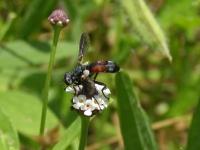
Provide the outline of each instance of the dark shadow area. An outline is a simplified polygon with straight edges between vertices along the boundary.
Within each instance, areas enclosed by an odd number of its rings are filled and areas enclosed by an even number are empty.
[[[0,48],[0,50],[4,51],[9,53],[15,57],[23,61],[29,65],[31,66],[35,66],[35,64],[33,63],[28,59],[22,56],[15,52],[11,49],[4,45],[0,45],[1,50]]]
[[[27,42],[30,46],[35,48],[36,50],[41,51],[47,53],[49,53],[50,49],[50,47],[49,43],[45,42],[35,41],[30,41],[28,42]]]
[[[30,91],[37,93],[39,95],[41,95],[44,84],[45,79],[46,75],[45,73],[36,73],[32,74],[28,76],[21,82],[20,87],[27,89]]]

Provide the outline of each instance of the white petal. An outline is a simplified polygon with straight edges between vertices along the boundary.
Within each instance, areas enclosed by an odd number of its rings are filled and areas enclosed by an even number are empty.
[[[65,90],[67,92],[71,93],[75,93],[74,89],[72,87],[68,86]]]
[[[91,111],[95,110],[96,108],[96,102],[95,104],[93,98],[92,100],[90,99],[86,101],[87,103],[88,106],[89,104],[89,109],[91,109]]]
[[[95,106],[95,110],[100,110],[101,109],[99,105],[97,104],[93,105]]]
[[[111,93],[109,89],[109,88],[106,87],[103,91],[101,90],[105,87],[103,85],[95,84],[97,90],[100,95],[106,94],[104,95],[108,97]]]
[[[84,115],[87,116],[91,116],[92,115],[92,111],[89,109],[85,111],[84,110]]]
[[[76,91],[76,92],[80,92],[81,89],[82,91],[83,86],[81,85],[76,85],[78,86],[74,86],[74,87]]]
[[[101,99],[101,102],[99,104],[101,105],[102,109],[106,108],[107,107],[109,102],[107,98],[104,97],[106,96],[101,95],[103,96],[99,96],[99,99]]]
[[[104,92],[105,96],[109,96],[111,93],[109,89],[107,87],[105,90],[104,88],[102,95]]]
[[[104,103],[108,103],[109,101],[106,97],[102,95],[101,98],[103,102]]]
[[[78,109],[80,108],[80,105],[76,104],[73,104],[73,108]]]
[[[85,104],[80,107],[82,111],[83,110],[89,110],[89,108],[92,112],[95,108],[95,106],[92,100],[91,99],[87,99],[84,103]]]
[[[103,110],[105,108],[104,103],[104,102],[100,96],[95,96],[95,100],[94,98],[93,101],[95,109],[99,110]]]
[[[87,99],[85,102],[86,105],[92,105],[93,101],[91,99]]]
[[[102,99],[100,95],[95,95],[94,98],[94,103],[98,103],[96,104],[102,103]]]
[[[102,90],[104,86],[99,84],[95,84],[97,90],[100,91]]]
[[[75,90],[77,95],[78,91],[79,93],[81,89],[82,91],[83,86],[82,85],[78,85],[76,86],[72,86],[74,87],[68,86],[65,90],[65,91],[71,93],[75,93]]]
[[[107,105],[109,104],[105,103],[102,105],[106,108],[109,106]]]
[[[105,102],[105,100],[102,104],[106,109],[108,106],[108,102]]]
[[[76,96],[74,96],[73,99],[73,103],[78,103],[79,101],[78,97]]]
[[[103,110],[105,108],[103,104],[99,105],[101,110]]]
[[[80,109],[85,111],[86,109],[87,111],[87,106],[86,108],[85,104],[81,106],[80,105]]]
[[[78,97],[79,101],[86,101],[86,96],[84,95],[79,95]]]

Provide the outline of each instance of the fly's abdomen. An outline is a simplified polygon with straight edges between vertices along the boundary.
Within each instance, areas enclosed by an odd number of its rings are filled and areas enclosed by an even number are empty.
[[[99,61],[92,63],[87,66],[87,68],[90,72],[95,73],[105,72],[109,73],[113,73],[118,72],[120,68],[119,67],[115,62],[111,61]]]

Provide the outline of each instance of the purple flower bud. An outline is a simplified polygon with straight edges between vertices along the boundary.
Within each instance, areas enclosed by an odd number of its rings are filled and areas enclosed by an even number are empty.
[[[70,20],[68,16],[64,11],[65,10],[59,9],[55,9],[57,10],[54,10],[48,18],[49,22],[53,25],[57,25],[63,27],[64,27],[68,24]]]

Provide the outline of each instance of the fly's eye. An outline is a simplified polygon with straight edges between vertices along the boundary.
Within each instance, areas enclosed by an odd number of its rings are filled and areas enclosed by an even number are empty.
[[[65,76],[64,80],[67,85],[73,84],[72,83],[71,75],[69,74],[65,74]]]
[[[71,80],[72,79],[68,78],[66,79],[69,84],[71,81]]]
[[[72,80],[71,77],[69,78],[67,78],[68,83],[71,84],[72,84]]]

